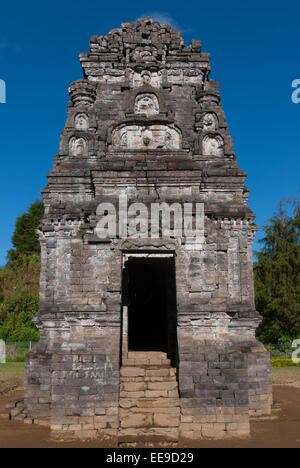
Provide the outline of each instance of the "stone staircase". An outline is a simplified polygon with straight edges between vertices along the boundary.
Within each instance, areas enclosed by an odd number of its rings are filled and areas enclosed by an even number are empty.
[[[152,446],[176,446],[179,437],[180,407],[176,369],[172,367],[170,361],[165,353],[159,352],[128,352],[128,358],[123,360],[123,364],[121,368],[120,387],[120,414],[119,447]]]

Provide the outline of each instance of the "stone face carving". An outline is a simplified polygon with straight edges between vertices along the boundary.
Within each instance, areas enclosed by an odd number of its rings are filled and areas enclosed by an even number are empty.
[[[206,135],[203,139],[202,145],[202,149],[203,155],[210,156],[222,156],[224,153],[224,143],[223,138],[219,135]]]
[[[179,130],[178,130],[171,126],[165,125],[153,125],[149,126],[135,125],[129,125],[116,129],[113,133],[113,146],[125,149],[180,149],[181,145],[181,136]]]
[[[218,127],[218,120],[215,114],[213,113],[208,113],[206,114],[205,114],[202,120],[203,128],[203,130],[208,131],[216,131]]]
[[[78,138],[74,137],[70,139],[69,146],[70,154],[73,156],[82,156],[86,155],[87,151],[87,143],[85,139],[83,138]]]
[[[136,97],[134,110],[135,114],[144,114],[148,117],[159,113],[159,105],[157,97],[153,94],[148,93],[146,94],[141,94]]]
[[[146,85],[156,88],[161,88],[162,82],[162,75],[161,71],[153,72],[151,72],[147,70],[143,70],[141,73],[137,72],[133,72],[131,76],[132,87],[137,88],[143,86],[148,86]]]
[[[150,72],[146,70],[141,73],[141,77],[144,85],[146,85],[151,83],[151,72]]]
[[[84,131],[88,130],[89,126],[88,118],[86,114],[80,113],[82,114],[77,114],[75,118],[75,129]]]

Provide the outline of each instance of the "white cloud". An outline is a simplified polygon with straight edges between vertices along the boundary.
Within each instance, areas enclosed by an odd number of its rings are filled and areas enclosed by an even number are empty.
[[[180,30],[182,34],[185,33],[191,32],[191,28],[182,28],[177,22],[170,14],[166,12],[153,11],[149,11],[139,16],[141,17],[139,18],[149,17],[154,20],[159,22],[162,24],[170,24],[173,29],[175,29]]]
[[[140,18],[149,17],[154,20],[159,22],[163,24],[170,24],[173,28],[178,29],[179,29],[178,23],[176,21],[171,15],[165,12],[151,11],[153,12],[147,12],[141,15]]]

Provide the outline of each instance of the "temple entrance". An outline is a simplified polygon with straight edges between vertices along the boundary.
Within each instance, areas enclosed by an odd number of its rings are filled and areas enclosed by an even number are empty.
[[[176,297],[175,264],[174,257],[161,257],[157,255],[151,257],[145,256],[141,257],[130,256],[125,264],[123,283],[123,305],[125,301],[128,308],[128,351],[159,351],[167,353],[172,360],[176,357],[176,334],[177,323],[176,314]]]

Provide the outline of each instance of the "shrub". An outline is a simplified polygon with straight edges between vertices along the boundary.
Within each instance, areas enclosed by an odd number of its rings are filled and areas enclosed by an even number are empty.
[[[300,367],[300,363],[296,364],[296,363],[291,360],[293,359],[289,359],[285,358],[287,359],[271,359],[271,366],[274,367]]]

